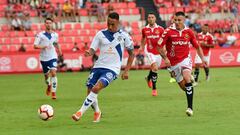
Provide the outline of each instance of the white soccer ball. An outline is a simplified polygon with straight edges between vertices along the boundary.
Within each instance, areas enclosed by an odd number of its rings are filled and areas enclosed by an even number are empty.
[[[53,107],[47,104],[43,104],[45,105],[41,105],[38,110],[38,112],[39,118],[46,121],[52,119],[54,114],[54,112]]]

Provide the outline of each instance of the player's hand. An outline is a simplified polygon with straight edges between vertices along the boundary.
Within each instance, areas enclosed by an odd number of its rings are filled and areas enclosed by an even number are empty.
[[[202,62],[203,66],[204,67],[208,67],[208,65],[206,61],[204,61]]]
[[[170,67],[171,66],[170,62],[168,58],[167,58],[164,60],[165,64],[166,67]]]
[[[128,79],[128,71],[124,71],[121,76],[122,80],[124,80]]]

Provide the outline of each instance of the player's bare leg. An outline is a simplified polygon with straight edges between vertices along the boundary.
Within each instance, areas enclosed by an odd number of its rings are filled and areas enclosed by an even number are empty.
[[[90,91],[90,92],[83,103],[83,104],[79,111],[78,111],[74,114],[72,116],[73,120],[78,121],[86,111],[89,107],[93,105],[93,106],[95,110],[94,117],[94,121],[92,122],[99,122],[101,117],[101,112],[98,106],[98,102],[97,98],[98,94],[102,88],[103,89],[105,87],[103,83],[100,81],[98,81],[95,85]]]

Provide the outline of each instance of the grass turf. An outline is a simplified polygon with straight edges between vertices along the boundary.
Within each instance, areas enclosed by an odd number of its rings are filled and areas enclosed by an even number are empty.
[[[210,82],[206,82],[203,69],[200,72],[200,84],[195,88],[194,103],[194,117],[187,117],[185,113],[186,105],[186,100],[185,93],[178,87],[176,83],[169,83],[169,74],[164,70],[159,70],[159,77],[157,85],[159,96],[155,97],[151,97],[151,91],[147,86],[143,77],[149,72],[147,70],[135,71],[130,71],[130,79],[125,81],[118,79],[105,89],[101,91],[98,97],[100,108],[103,112],[103,116],[100,123],[93,123],[93,110],[90,108],[79,122],[72,122],[71,115],[80,108],[86,95],[86,90],[85,83],[89,73],[88,72],[74,73],[58,73],[58,79],[59,85],[57,94],[58,98],[56,101],[51,100],[50,97],[45,96],[45,86],[42,74],[1,75],[0,78],[0,134],[7,135],[41,135],[45,134],[58,135],[74,134],[89,135],[160,135],[220,135],[237,135],[240,130],[239,114],[240,110],[239,104],[240,90],[239,86],[240,78],[239,68],[215,68],[210,70],[211,78]],[[49,104],[54,107],[55,115],[53,119],[49,121],[43,121],[38,118],[37,113],[37,109],[42,104]]]

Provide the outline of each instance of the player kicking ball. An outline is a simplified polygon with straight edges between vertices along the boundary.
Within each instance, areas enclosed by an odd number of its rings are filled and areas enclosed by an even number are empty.
[[[101,117],[101,111],[99,107],[97,98],[100,91],[104,88],[108,86],[112,81],[116,79],[120,72],[124,50],[125,47],[129,53],[127,64],[121,76],[122,80],[128,79],[128,72],[132,64],[134,58],[133,47],[133,43],[131,37],[127,33],[122,31],[118,29],[119,27],[119,14],[115,12],[108,14],[107,25],[107,29],[102,30],[97,33],[92,42],[89,50],[85,52],[85,56],[90,56],[94,55],[98,48],[100,50],[100,54],[98,59],[95,63],[91,71],[87,81],[88,95],[84,101],[81,108],[74,114],[72,116],[72,120],[78,121],[83,115],[91,105],[94,110],[94,118],[93,122],[99,122]]]
[[[166,29],[165,30],[162,36],[158,42],[159,46],[159,50],[161,55],[164,60],[167,67],[169,67],[170,73],[171,71],[171,76],[174,76],[180,87],[183,91],[185,91],[187,99],[187,108],[186,113],[189,117],[193,115],[193,92],[194,94],[193,86],[191,80],[192,63],[190,54],[190,50],[189,46],[191,43],[195,49],[196,47],[197,53],[204,64],[206,65],[206,64],[203,58],[203,53],[201,48],[198,44],[195,36],[192,30],[188,28],[184,25],[185,18],[185,14],[182,12],[176,12],[174,18],[174,22],[171,26]],[[166,46],[166,50],[162,47]]]

